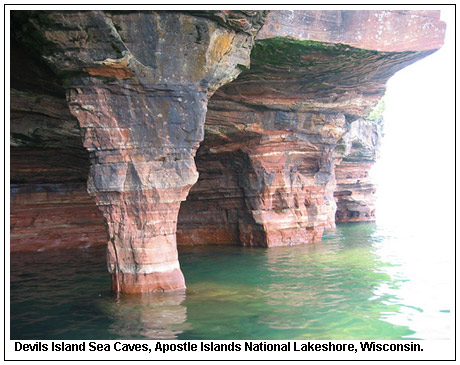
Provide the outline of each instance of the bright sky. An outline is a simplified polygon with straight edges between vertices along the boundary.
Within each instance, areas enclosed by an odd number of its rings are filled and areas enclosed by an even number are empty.
[[[423,311],[418,311],[402,306],[400,314],[388,320],[400,325],[406,323],[420,338],[437,339],[449,337],[454,338],[453,313],[454,304],[455,252],[455,194],[455,71],[454,36],[455,26],[453,12],[441,12],[441,19],[448,23],[444,47],[435,53],[397,73],[389,81],[385,98],[384,131],[380,160],[373,167],[374,178],[377,183],[377,224],[398,237],[392,240],[391,235],[378,250],[383,262],[404,263],[404,270],[395,266],[395,270],[401,269],[410,279],[398,283],[398,296],[402,303],[412,303],[416,306],[423,304]],[[449,314],[443,315],[440,310],[451,310]]]
[[[378,187],[377,223],[397,225],[410,221],[418,224],[431,234],[444,234],[447,229],[453,235],[454,223],[454,192],[455,120],[454,109],[455,105],[454,50],[454,11],[442,11],[440,18],[448,24],[444,46],[437,52],[400,71],[389,80],[385,99],[384,130],[385,135],[383,139],[380,159],[375,166],[373,171]]]

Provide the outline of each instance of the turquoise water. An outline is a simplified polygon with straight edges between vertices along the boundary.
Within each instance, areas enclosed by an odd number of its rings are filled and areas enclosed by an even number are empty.
[[[453,297],[452,256],[437,253],[430,244],[423,244],[417,237],[397,235],[372,223],[341,224],[327,232],[321,243],[291,247],[256,249],[226,246],[188,247],[180,249],[180,260],[187,284],[187,291],[117,298],[110,294],[110,279],[106,271],[104,247],[54,252],[16,253],[11,255],[11,339],[277,339],[447,339],[451,337]]]

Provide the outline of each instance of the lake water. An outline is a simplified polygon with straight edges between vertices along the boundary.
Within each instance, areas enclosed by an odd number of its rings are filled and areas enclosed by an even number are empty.
[[[224,246],[188,247],[180,249],[180,260],[187,284],[187,291],[117,298],[110,294],[110,281],[105,262],[105,247],[49,252],[11,254],[11,339],[229,339],[449,339],[454,326],[453,317],[454,294],[453,255],[423,234],[394,234],[391,229],[371,223],[339,224],[336,230],[327,231],[321,243],[268,249]],[[453,247],[453,242],[442,247]]]

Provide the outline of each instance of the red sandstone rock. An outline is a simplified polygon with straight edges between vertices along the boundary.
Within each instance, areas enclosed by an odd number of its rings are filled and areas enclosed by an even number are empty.
[[[118,276],[115,270],[112,273],[112,291],[116,293],[133,294],[145,293],[152,292],[152,283],[155,283],[155,287],[154,291],[165,291],[176,290],[185,288],[185,282],[183,274],[178,266],[171,270],[171,267],[165,267],[165,272],[159,271],[159,267],[156,267],[154,272],[150,273],[144,273],[140,272],[136,273],[131,273],[121,272]],[[178,263],[177,258],[174,262]]]
[[[217,243],[238,243],[251,246],[276,246],[319,241],[324,229],[334,225],[335,206],[334,191],[338,206],[337,219],[372,218],[372,187],[367,180],[367,167],[373,160],[353,159],[364,150],[336,151],[337,144],[346,146],[355,121],[366,116],[383,94],[386,82],[396,71],[429,54],[442,44],[444,26],[435,12],[272,12],[260,34],[251,55],[251,69],[247,70],[253,39],[263,21],[264,14],[250,11],[148,12],[26,12],[26,19],[18,16],[19,27],[14,27],[17,39],[32,48],[38,43],[43,57],[58,73],[68,91],[68,103],[81,128],[84,146],[90,151],[91,165],[88,188],[103,214],[109,239],[108,264],[114,291],[132,293],[178,289],[185,286],[177,258],[176,231],[179,209],[198,176],[194,162],[195,151],[207,132],[197,156],[197,166],[202,176],[181,209],[177,236],[184,244]],[[68,120],[62,113],[62,101],[47,97],[44,104],[37,102],[33,109],[47,108],[55,125]],[[31,93],[17,92],[14,107],[22,115],[16,121],[27,121],[30,115],[23,100],[31,100]],[[25,214],[14,218],[16,233],[21,221],[34,228],[33,217]],[[21,128],[21,122],[14,129],[22,136],[33,136],[33,128]],[[50,132],[40,123],[41,136],[50,141]],[[208,98],[212,95],[208,110],[204,124]],[[21,193],[14,204],[21,205]],[[237,79],[222,88],[243,70]],[[73,128],[69,123],[64,136]]]
[[[129,293],[179,289],[185,287],[177,256],[176,239],[177,214],[180,206],[198,177],[193,158],[202,138],[207,99],[219,86],[235,78],[240,71],[237,66],[247,66],[252,42],[264,16],[264,12],[204,12],[198,16],[176,12],[58,12],[32,13],[25,27],[31,27],[45,39],[46,60],[61,72],[71,73],[67,79],[69,105],[72,113],[78,119],[83,135],[83,144],[91,152],[91,166],[87,188],[103,213],[109,238],[108,253],[108,266],[113,278],[112,288],[117,292]],[[211,19],[217,17],[219,22]]]
[[[374,221],[375,217],[376,190],[375,186],[369,178],[369,171],[374,162],[353,162],[343,161],[336,167],[337,189],[334,195],[337,201],[336,222],[343,222]]]
[[[348,216],[359,217],[353,220],[373,220],[374,188],[367,179],[367,172],[370,166],[360,160],[350,165],[353,153],[337,154],[335,148],[340,139],[345,138],[352,148],[355,120],[366,116],[383,94],[387,79],[399,69],[431,53],[421,46],[422,33],[415,33],[413,49],[418,51],[391,52],[388,47],[381,51],[357,49],[340,43],[337,38],[343,30],[346,36],[356,35],[356,25],[363,21],[363,15],[334,12],[273,12],[259,34],[251,58],[251,69],[244,72],[234,81],[218,90],[209,103],[205,127],[206,134],[197,156],[200,178],[179,216],[180,244],[216,241],[225,244],[238,235],[240,244],[267,247],[320,241],[324,229],[335,225],[336,201],[339,205],[337,221],[346,221]],[[328,17],[338,20],[331,31],[317,38],[320,23],[324,29]],[[224,160],[233,160],[235,165],[229,170],[226,164],[213,163],[217,171],[209,171],[205,162]],[[285,34],[291,25],[300,31],[292,33],[298,40],[269,37]],[[378,33],[380,25],[379,21],[366,24],[366,32]],[[185,214],[204,211],[208,205],[213,214],[202,214],[190,220]],[[350,167],[361,175],[352,181],[344,179]],[[302,19],[312,32],[303,31],[297,22]],[[393,14],[391,19],[401,21],[409,18]],[[310,42],[318,40],[331,41],[341,44]],[[227,191],[231,190],[231,197],[225,205]],[[366,13],[369,19],[378,13]],[[312,15],[318,20],[310,24]],[[207,233],[209,227],[217,234]],[[357,24],[350,22],[356,17]],[[281,21],[285,25],[276,27]]]
[[[11,134],[10,167],[10,251],[36,251],[105,245],[107,241],[102,214],[87,193],[86,182],[89,170],[89,161],[88,154],[83,148],[77,120],[71,114],[65,99],[65,92],[58,80],[46,66],[35,59],[23,47],[13,40],[11,44],[11,72],[10,111],[11,118],[10,129]]]
[[[336,150],[336,154],[335,158],[337,162],[336,171],[336,188],[334,194],[337,203],[336,222],[375,221],[376,188],[369,176],[369,172],[371,168],[378,156],[382,131],[381,120],[365,120],[361,119],[351,123],[349,130],[339,141]]]
[[[359,48],[388,52],[435,50],[440,48],[444,41],[445,23],[440,20],[440,11],[402,11],[380,10],[361,10],[357,11],[349,10],[320,11],[308,10],[303,11],[293,10],[270,12],[262,29],[258,34],[257,39],[263,39],[277,37],[288,37],[302,40],[306,39],[324,42],[347,44]]]
[[[232,137],[240,142],[219,141],[205,140],[197,157],[200,178],[196,186],[192,188],[189,199],[183,203],[179,220],[180,243],[186,244],[198,242],[219,243],[235,243],[234,237],[238,237],[242,245],[267,247],[320,241],[324,228],[334,227],[335,203],[333,198],[334,184],[332,164],[334,141],[329,135],[329,128],[323,128],[330,122],[338,131],[344,123],[344,119],[336,116],[318,116],[310,114],[252,110],[251,113],[234,111],[233,104],[228,103],[228,115],[209,109],[207,129],[214,128],[213,119],[226,115],[226,119],[221,119],[215,127],[223,129],[227,120],[244,122],[247,114],[258,117],[251,119],[252,123],[247,133],[253,133],[256,137],[242,141],[242,136]],[[286,127],[283,131],[284,123],[297,120],[310,127],[310,136],[304,136]],[[190,220],[188,214],[193,211],[201,213]],[[258,120],[262,121],[273,129],[256,124]],[[213,235],[207,232],[211,224]],[[215,242],[211,242],[214,237],[219,240]],[[209,165],[210,160],[216,162]],[[209,207],[210,211],[204,214]]]
[[[22,251],[36,251],[105,245],[107,240],[102,215],[86,191],[86,179],[89,168],[86,150],[75,150],[71,151],[51,149],[43,150],[28,150],[12,149],[11,156],[10,234],[11,243],[10,248],[11,252]]]

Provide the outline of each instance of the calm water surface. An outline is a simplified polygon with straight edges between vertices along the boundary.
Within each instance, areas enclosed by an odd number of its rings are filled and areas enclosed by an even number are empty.
[[[290,339],[448,339],[453,321],[451,311],[453,304],[453,257],[436,249],[436,245],[411,235],[395,234],[372,223],[340,224],[337,229],[327,232],[321,243],[291,247],[256,249],[236,247],[189,247],[180,249],[180,262],[188,286],[186,291],[130,297],[115,298],[110,292],[110,279],[106,269],[104,247],[54,252],[16,253],[11,255],[11,339]]]

